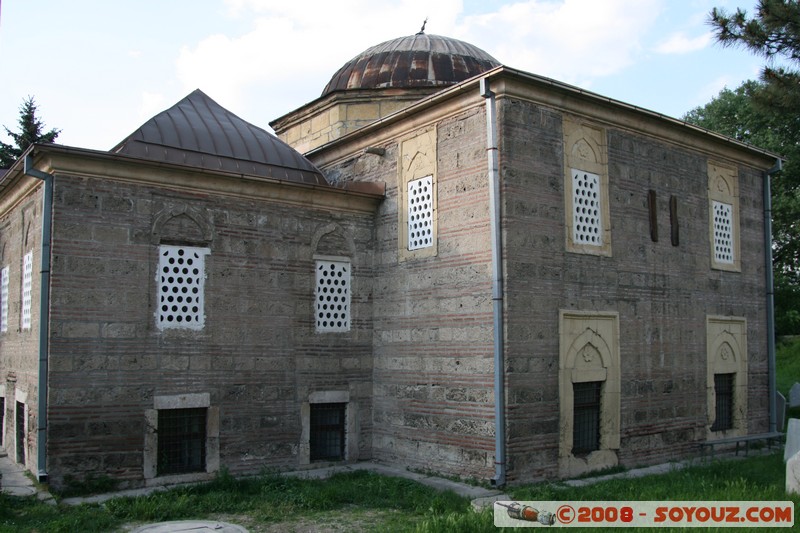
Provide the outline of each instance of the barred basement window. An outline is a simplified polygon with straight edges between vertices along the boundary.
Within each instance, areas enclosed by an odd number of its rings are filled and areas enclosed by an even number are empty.
[[[714,250],[715,260],[720,263],[734,264],[733,238],[733,210],[732,205],[723,202],[713,201],[714,229]]]
[[[349,261],[319,260],[316,263],[316,283],[315,298],[316,332],[345,332],[350,330],[350,283],[351,277],[350,270],[351,266]]]
[[[427,176],[420,179],[409,181],[407,186],[408,200],[408,250],[413,250],[433,246],[433,207],[432,184],[432,176]]]
[[[159,329],[174,328],[202,329],[204,322],[204,307],[205,255],[209,253],[208,248],[163,245],[159,246],[158,284],[158,296],[157,325]]]
[[[21,320],[21,325],[22,329],[31,329],[32,288],[32,281],[33,259],[32,252],[28,252],[23,259],[22,286],[22,297]]]
[[[0,271],[0,332],[6,332],[8,328],[8,315],[9,283],[9,267],[7,266]]]
[[[346,403],[322,403],[310,405],[310,461],[316,461],[325,460],[329,461],[345,459],[345,425]]]
[[[600,424],[601,390],[603,381],[591,382],[573,383],[574,404],[573,419],[573,444],[572,451],[574,455],[587,454],[600,449]]]
[[[25,465],[26,458],[25,449],[25,442],[26,408],[24,403],[17,401],[16,403],[15,418],[15,438],[16,458],[16,462],[22,465]]]
[[[206,426],[207,408],[189,408],[187,409],[170,409],[158,411],[158,442],[157,475],[179,474],[195,472],[204,472],[206,468]]]
[[[716,406],[715,411],[715,421],[711,428],[712,431],[721,431],[733,428],[734,393],[735,373],[730,373],[726,374],[715,374],[714,379]]]
[[[573,187],[573,240],[575,244],[585,244],[602,246],[602,217],[600,199],[600,175],[573,169],[572,173]]]

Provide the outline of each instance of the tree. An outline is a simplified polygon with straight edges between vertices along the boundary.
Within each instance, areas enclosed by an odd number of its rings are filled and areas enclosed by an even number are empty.
[[[715,30],[717,40],[724,46],[742,46],[765,58],[767,63],[762,72],[761,81],[747,81],[735,90],[725,89],[709,103],[686,114],[684,120],[779,154],[786,158],[784,170],[772,178],[773,252],[773,268],[775,273],[776,325],[779,334],[800,333],[800,74],[795,68],[800,65],[800,2],[788,0],[759,0],[754,18],[749,18],[745,10],[737,9],[733,15],[716,8],[710,14],[709,22]],[[782,59],[792,67],[773,67],[776,59]]]
[[[36,115],[37,107],[33,97],[29,96],[20,107],[20,117],[18,122],[20,133],[14,133],[4,126],[6,133],[11,136],[16,146],[0,141],[0,168],[6,168],[11,166],[32,143],[53,143],[61,131],[56,128],[44,133],[44,123]]]

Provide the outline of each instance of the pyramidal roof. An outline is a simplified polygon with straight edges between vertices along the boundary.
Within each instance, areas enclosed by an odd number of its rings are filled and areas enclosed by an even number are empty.
[[[111,150],[115,153],[151,160],[186,165],[204,169],[224,171],[318,185],[328,185],[322,173],[308,160],[298,152],[265,130],[245,121],[221,106],[201,91],[197,89],[170,108],[156,115]]]

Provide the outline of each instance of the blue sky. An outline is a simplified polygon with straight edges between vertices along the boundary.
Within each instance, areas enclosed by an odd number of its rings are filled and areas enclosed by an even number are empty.
[[[133,2],[106,0],[0,0],[0,124],[16,132],[19,106],[28,95],[35,97],[45,126],[61,128],[57,143],[108,151],[150,117],[169,107],[197,87],[245,120],[268,129],[269,122],[318,97],[332,74],[345,62],[373,44],[417,32],[427,16],[426,32],[465,40],[487,51],[505,65],[562,81],[602,95],[677,118],[693,108],[705,104],[724,87],[737,88],[744,80],[757,78],[764,60],[738,48],[723,48],[715,42],[706,21],[712,7],[753,9],[755,0],[405,0],[278,0],[140,0]],[[0,127],[0,140],[11,141]]]

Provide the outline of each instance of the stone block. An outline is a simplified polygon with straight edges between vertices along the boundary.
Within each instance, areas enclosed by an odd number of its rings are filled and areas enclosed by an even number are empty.
[[[800,383],[796,382],[791,388],[789,392],[789,407],[796,407],[800,406]]]
[[[781,393],[776,391],[776,427],[777,431],[783,431],[785,427],[786,409],[786,399]]]
[[[800,494],[800,451],[788,459],[786,466],[786,490],[787,494]]]
[[[784,457],[784,461],[785,461],[797,454],[800,450],[800,419],[790,418],[786,434]]]

